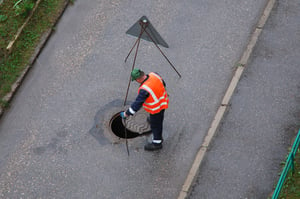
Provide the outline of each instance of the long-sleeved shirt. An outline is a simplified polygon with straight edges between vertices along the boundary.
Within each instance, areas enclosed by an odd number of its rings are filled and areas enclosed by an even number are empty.
[[[142,89],[140,89],[139,93],[135,100],[131,105],[131,107],[126,111],[126,115],[132,115],[140,109],[145,101],[149,96],[150,95],[146,90]],[[142,86],[143,83],[148,80],[149,76],[147,74],[147,78],[142,82],[140,86]],[[163,79],[163,85],[166,86],[165,82],[164,81]]]

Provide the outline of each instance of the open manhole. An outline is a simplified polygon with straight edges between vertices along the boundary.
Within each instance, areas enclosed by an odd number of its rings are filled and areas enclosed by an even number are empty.
[[[126,120],[123,120],[120,115],[120,112],[119,112],[112,116],[112,117],[109,123],[109,127],[114,134],[118,137],[121,138],[125,138],[129,139],[144,135],[151,133],[151,130],[150,125],[147,121],[147,116],[143,111],[139,111],[133,116],[128,117]],[[126,125],[126,129],[125,131],[125,127]]]

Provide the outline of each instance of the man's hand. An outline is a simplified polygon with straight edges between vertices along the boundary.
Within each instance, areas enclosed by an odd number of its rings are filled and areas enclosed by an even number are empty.
[[[125,118],[126,120],[127,116],[125,112],[121,112],[120,115],[124,120]]]

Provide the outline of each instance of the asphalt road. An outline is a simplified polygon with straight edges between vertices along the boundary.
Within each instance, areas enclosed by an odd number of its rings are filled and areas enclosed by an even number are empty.
[[[265,0],[248,2],[234,1],[171,1],[167,0],[161,1],[78,1],[66,10],[51,38],[42,52],[11,103],[11,107],[0,120],[0,193],[2,198],[176,198],[190,168],[196,153],[200,146],[219,105],[233,73],[235,64],[243,52],[253,29],[265,5]],[[161,48],[182,75],[180,79],[152,43],[145,41],[141,42],[136,65],[146,72],[155,71],[160,73],[165,79],[170,97],[170,107],[165,114],[164,133],[164,147],[162,151],[151,153],[142,150],[147,137],[141,137],[129,140],[130,155],[128,158],[124,142],[112,144],[103,133],[112,113],[122,109],[133,57],[125,64],[124,59],[137,38],[124,33],[143,15],[147,16],[152,24],[169,45],[169,49]],[[129,94],[129,102],[134,100],[138,86],[132,83]]]
[[[300,107],[300,84],[299,80],[300,70],[299,66],[300,44],[299,38],[300,34],[300,2],[296,0],[289,1],[277,1],[258,41],[248,65],[239,83],[236,91],[232,98],[231,106],[208,152],[200,170],[193,190],[190,199],[211,199],[224,198],[257,199],[268,198],[277,182],[282,166],[280,162],[284,162],[288,153],[288,148],[292,146],[293,140],[300,129]]]

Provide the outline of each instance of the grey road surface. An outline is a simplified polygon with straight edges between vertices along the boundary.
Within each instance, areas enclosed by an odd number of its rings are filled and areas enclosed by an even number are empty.
[[[232,1],[202,0],[182,1],[178,0],[142,1],[115,0],[109,1],[93,0],[77,1],[67,9],[56,28],[55,32],[42,52],[14,98],[9,109],[0,120],[0,198],[157,198],[176,198],[190,168],[196,153],[207,131],[230,80],[236,63],[245,47],[253,29],[265,5],[266,0],[254,1]],[[142,68],[145,72],[156,71],[165,79],[170,97],[170,106],[165,115],[164,132],[164,147],[162,151],[151,153],[142,150],[148,137],[141,137],[129,140],[130,157],[127,156],[124,140],[115,145],[104,135],[110,115],[117,110],[122,110],[133,56],[124,64],[124,59],[137,38],[124,34],[142,15],[147,16],[153,25],[171,47],[162,49],[182,75],[180,79],[153,44],[142,40],[136,63],[137,67]],[[129,91],[128,102],[133,101],[136,95],[138,85],[132,84]]]
[[[214,199],[225,198],[258,199],[267,198],[271,193],[278,180],[281,169],[281,162],[285,161],[288,150],[300,127],[300,83],[299,79],[300,73],[300,39],[300,2],[296,0],[277,1],[264,29],[242,78],[232,99],[232,104],[215,138],[205,159],[193,190],[190,199]]]

